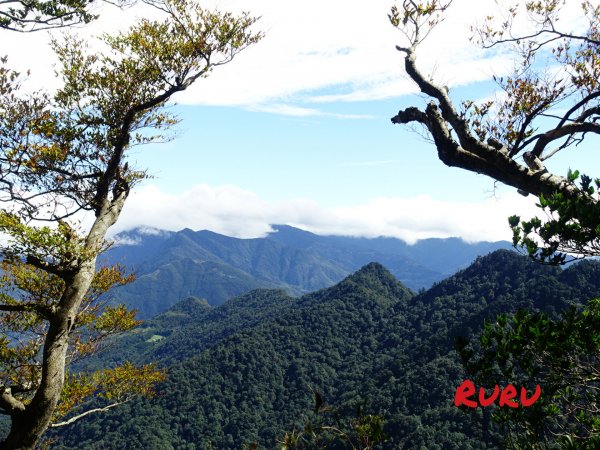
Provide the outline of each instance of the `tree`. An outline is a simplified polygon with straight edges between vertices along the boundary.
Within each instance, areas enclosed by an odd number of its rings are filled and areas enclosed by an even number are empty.
[[[600,27],[600,8],[585,0],[580,6],[588,24],[587,32],[579,34],[561,30],[557,20],[562,2],[558,0],[527,1],[523,10],[517,7],[507,9],[507,18],[496,27],[492,16],[475,33],[475,38],[485,48],[506,45],[516,51],[519,59],[512,76],[494,78],[505,94],[504,98],[479,104],[467,100],[457,108],[446,88],[437,84],[419,70],[417,63],[417,47],[441,20],[451,2],[404,0],[401,7],[394,6],[389,15],[391,23],[405,34],[408,44],[396,48],[404,54],[405,71],[431,100],[424,110],[412,107],[400,111],[391,119],[394,124],[416,123],[423,125],[433,138],[440,160],[448,165],[487,175],[496,180],[516,188],[524,195],[532,194],[540,198],[540,204],[553,219],[544,225],[537,221],[520,225],[519,217],[511,220],[517,244],[523,244],[531,255],[547,259],[558,250],[590,255],[600,255],[600,209],[598,197],[594,195],[594,183],[590,177],[582,176],[580,187],[575,182],[579,175],[574,172],[566,177],[550,172],[543,163],[549,158],[578,144],[586,137],[600,134]],[[515,19],[526,13],[535,29],[530,34],[520,35],[514,30]],[[550,68],[540,68],[537,60],[549,54],[560,67],[558,74]],[[557,213],[563,220],[555,220]]]
[[[250,29],[257,19],[245,13],[240,16],[205,10],[188,0],[171,0],[155,5],[165,14],[162,20],[143,20],[124,33],[99,38],[106,53],[91,52],[83,41],[70,35],[51,44],[57,55],[63,86],[52,96],[42,93],[22,94],[20,75],[9,69],[5,58],[0,67],[0,198],[5,206],[0,212],[0,231],[9,237],[9,243],[2,248],[4,273],[0,302],[0,326],[4,334],[0,341],[0,411],[11,418],[11,431],[2,444],[3,449],[32,449],[49,426],[65,425],[90,413],[80,407],[90,396],[104,398],[105,406],[93,410],[103,410],[128,400],[133,393],[151,394],[153,385],[165,376],[152,366],[137,368],[129,364],[89,374],[68,373],[69,362],[96,350],[104,337],[136,326],[133,313],[121,306],[103,307],[98,297],[112,286],[132,281],[119,266],[96,270],[97,255],[107,248],[106,233],[118,218],[132,188],[147,176],[143,170],[135,169],[126,156],[133,146],[167,139],[165,132],[178,121],[163,108],[172,95],[184,90],[199,79],[207,76],[214,67],[230,62],[236,54],[263,37]],[[88,228],[77,223],[86,212],[92,219]],[[58,421],[74,407],[79,407],[73,417]]]
[[[385,442],[386,437],[383,431],[385,421],[382,416],[366,414],[364,410],[367,403],[365,399],[356,406],[355,417],[349,421],[343,419],[339,410],[327,404],[321,393],[311,388],[313,394],[315,405],[311,413],[302,419],[302,423],[285,432],[278,442],[282,450],[321,449],[326,449],[331,447],[355,450],[372,450]]]
[[[481,386],[491,386],[510,383],[523,386],[543,385],[543,395],[532,407],[515,410],[502,408],[495,411],[494,418],[511,432],[509,436],[513,443],[523,448],[551,448],[557,442],[564,448],[597,449],[600,443],[600,299],[594,299],[580,311],[573,307],[563,311],[560,318],[551,318],[547,314],[520,311],[513,315],[500,315],[494,323],[487,322],[478,340],[460,342],[457,346],[465,367]]]
[[[424,110],[412,107],[400,111],[391,119],[394,124],[421,123],[433,138],[440,160],[448,165],[487,175],[493,179],[517,188],[524,195],[533,194],[539,198],[538,205],[548,217],[545,221],[536,217],[525,221],[516,216],[509,218],[515,247],[522,247],[532,258],[544,263],[561,264],[570,258],[600,255],[600,180],[570,170],[565,177],[550,172],[543,162],[600,133],[600,7],[584,0],[580,6],[588,27],[583,33],[562,29],[558,19],[563,2],[556,0],[529,1],[507,9],[504,20],[488,17],[483,25],[474,29],[474,39],[485,48],[508,46],[517,53],[518,61],[511,77],[493,77],[504,93],[501,99],[477,104],[469,100],[456,107],[446,88],[437,84],[418,69],[416,56],[418,46],[441,20],[451,2],[404,0],[401,7],[394,6],[389,16],[392,25],[401,30],[409,43],[396,47],[404,56],[406,72],[431,100]],[[600,323],[598,319],[598,300],[591,300],[583,309],[565,311],[559,319],[523,311],[511,316],[501,316],[486,325],[477,342],[459,342],[458,346],[467,370],[483,383],[537,380],[549,396],[530,410],[498,411],[495,417],[519,432],[519,444],[531,448],[552,448],[557,443],[572,448],[596,448],[600,437],[600,423],[597,419],[600,387]],[[515,24],[525,14],[532,31],[519,33]],[[541,67],[539,60],[548,57],[554,60],[555,67]]]
[[[99,17],[89,11],[95,0],[2,0],[0,4],[0,28],[8,29],[14,31],[27,32],[64,27],[81,23],[87,23]],[[136,1],[120,0],[115,2],[103,0],[108,3],[119,6],[125,6]]]

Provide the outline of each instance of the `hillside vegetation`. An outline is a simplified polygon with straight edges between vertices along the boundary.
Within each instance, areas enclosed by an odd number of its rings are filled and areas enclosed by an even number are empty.
[[[490,420],[490,409],[464,410],[453,406],[454,389],[467,377],[453,347],[455,336],[467,336],[480,329],[484,318],[526,307],[554,313],[568,304],[579,304],[600,293],[600,263],[583,262],[565,270],[539,265],[508,251],[499,251],[478,259],[466,269],[417,295],[398,282],[382,265],[371,263],[332,287],[295,299],[281,291],[259,290],[231,300],[214,309],[195,297],[186,299],[118,343],[103,358],[148,360],[157,359],[168,368],[169,379],[161,388],[159,398],[134,401],[112,411],[77,423],[58,437],[61,449],[211,449],[241,449],[245,443],[257,442],[260,448],[276,448],[276,439],[309,416],[313,405],[311,388],[323,394],[325,401],[338,407],[345,417],[351,417],[357,404],[366,401],[366,411],[383,415],[388,439],[382,448],[472,449],[500,448],[504,434]]]

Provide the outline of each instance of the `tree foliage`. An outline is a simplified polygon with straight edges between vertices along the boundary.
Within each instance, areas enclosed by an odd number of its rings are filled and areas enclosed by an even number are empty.
[[[569,198],[558,192],[549,196],[540,195],[538,206],[543,209],[546,214],[545,222],[536,217],[529,220],[522,220],[517,216],[509,217],[509,223],[513,232],[513,244],[524,249],[530,257],[543,263],[556,264],[562,264],[586,256],[600,256],[600,204],[598,194],[600,186],[600,179],[593,180],[588,176],[580,175],[578,171],[568,171],[567,179],[574,184],[580,177],[579,188],[597,201],[591,204],[586,200],[579,197]]]
[[[515,444],[527,448],[548,448],[555,442],[567,448],[595,449],[600,443],[600,333],[593,332],[600,329],[600,299],[590,300],[585,309],[579,311],[574,307],[564,310],[559,318],[553,319],[543,312],[533,313],[522,310],[513,315],[499,315],[495,323],[487,322],[477,344],[478,349],[462,345],[459,350],[469,372],[477,377],[478,381],[487,386],[506,380],[523,385],[543,385],[543,395],[540,401],[531,407],[515,410],[503,409],[496,412],[496,420],[507,425],[514,434]]]
[[[349,420],[342,417],[338,410],[325,402],[322,394],[313,389],[314,401],[315,405],[311,413],[303,417],[302,423],[288,431],[277,441],[282,450],[320,449],[335,448],[357,450],[372,450],[385,441],[385,435],[383,431],[385,420],[382,416],[364,413],[364,404],[357,404],[355,417]]]
[[[0,4],[0,27],[11,31],[28,32],[58,28],[83,23],[87,23],[99,17],[90,11],[99,3],[94,0],[2,0]],[[115,1],[103,0],[105,2],[122,7],[132,4],[136,0],[119,0]]]
[[[143,170],[132,167],[126,153],[136,145],[165,140],[165,133],[177,120],[163,108],[172,95],[183,90],[262,37],[250,30],[256,19],[245,13],[240,16],[205,10],[189,0],[175,0],[155,4],[163,12],[162,19],[144,20],[115,36],[103,35],[98,42],[103,51],[91,51],[84,42],[71,34],[51,44],[59,60],[58,73],[64,84],[54,95],[38,92],[29,95],[21,92],[22,77],[9,68],[5,57],[0,67],[0,200],[5,206],[0,212],[0,231],[8,237],[8,243],[2,247],[3,271],[0,300],[0,325],[4,334],[0,342],[0,410],[11,417],[12,428],[2,448],[32,448],[48,427],[67,424],[90,413],[81,408],[90,396],[102,397],[106,403],[98,411],[126,401],[134,394],[148,395],[164,375],[152,365],[136,367],[128,363],[91,374],[69,373],[69,363],[98,349],[102,339],[138,325],[133,313],[122,306],[105,307],[98,298],[110,288],[133,281],[119,266],[96,269],[96,257],[109,246],[104,237],[119,216],[132,187],[147,176]],[[93,215],[90,227],[79,226],[82,212]],[[75,407],[72,417],[59,421]]]

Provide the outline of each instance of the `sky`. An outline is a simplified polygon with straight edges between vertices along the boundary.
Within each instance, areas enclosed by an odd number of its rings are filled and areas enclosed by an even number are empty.
[[[182,119],[171,142],[132,149],[130,160],[154,176],[132,192],[113,233],[139,226],[176,230],[187,227],[195,230],[206,229],[237,237],[262,237],[273,224],[289,224],[320,234],[397,237],[412,243],[422,238],[459,236],[469,241],[511,239],[506,217],[516,213],[528,218],[537,213],[534,197],[526,198],[488,178],[445,165],[438,160],[433,144],[417,131],[389,122],[400,108],[424,105],[424,100],[404,73],[402,56],[394,47],[406,43],[401,33],[390,25],[386,16],[394,0],[306,0],[302,2],[283,0],[210,0],[200,4],[234,12],[247,11],[260,18],[255,27],[265,33],[265,38],[173,99],[176,104],[170,108]],[[453,100],[493,98],[498,93],[491,74],[507,75],[512,67],[512,55],[501,50],[484,51],[470,42],[470,26],[480,23],[487,14],[498,14],[498,2],[491,0],[455,0],[444,20],[418,49],[419,65],[439,83],[449,86]],[[52,70],[53,56],[47,45],[49,33],[18,34],[1,31],[0,54],[8,54],[11,67],[30,71],[29,87],[53,90],[59,84]],[[121,10],[106,5],[98,8],[99,20],[75,31],[88,38],[101,32],[116,32],[144,15],[155,14],[143,6]],[[564,175],[569,167],[586,169],[590,174],[600,174],[600,161],[590,144],[553,159],[549,168]],[[581,26],[576,1],[568,1],[560,20],[569,29]]]

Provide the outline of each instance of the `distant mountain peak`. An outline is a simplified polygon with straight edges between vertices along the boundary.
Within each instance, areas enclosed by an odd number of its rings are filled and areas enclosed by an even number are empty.
[[[531,269],[529,268],[535,269],[542,266],[535,263],[525,256],[520,254],[513,250],[503,249],[498,249],[485,255],[479,256],[475,259],[471,265],[464,269],[464,271],[477,271],[481,270],[490,271],[505,272],[510,273],[516,270],[523,270],[526,268]],[[457,275],[463,272],[461,270]]]
[[[290,225],[282,224],[271,224],[272,231],[270,232],[290,232],[298,234],[307,234],[312,235],[314,234],[310,232]]]
[[[381,264],[377,262],[370,262],[362,267],[351,276],[358,275],[368,274],[373,275],[377,275],[377,276],[395,279],[388,269]]]
[[[134,228],[122,231],[113,236],[114,246],[133,245],[139,245],[145,240],[155,238],[163,239],[170,236],[175,233],[170,231],[147,226],[140,226]]]
[[[347,277],[346,280],[357,282],[361,282],[367,279],[374,279],[378,281],[389,283],[400,283],[391,273],[388,269],[381,264],[377,262],[372,262],[367,264],[361,268],[357,271]]]
[[[274,224],[271,225],[272,231],[266,235],[266,239],[274,240],[286,243],[288,245],[292,245],[302,247],[315,243],[319,238],[319,236],[310,232],[288,225]]]
[[[201,298],[194,296],[189,296],[171,306],[166,312],[183,312],[188,313],[200,311],[211,310],[212,308],[206,299]]]
[[[394,277],[389,270],[379,263],[375,262],[371,262],[363,267],[340,282],[338,286],[344,289],[356,290],[361,288],[388,297],[408,299],[414,295],[413,292]]]
[[[482,265],[491,268],[497,268],[502,269],[510,265],[523,265],[537,267],[538,265],[534,263],[527,257],[513,250],[505,249],[497,249],[485,255],[478,256],[470,267]]]
[[[150,226],[139,226],[134,228],[123,231],[117,234],[117,236],[122,235],[131,235],[131,234],[147,236],[156,236],[169,235],[174,233],[174,232]]]

